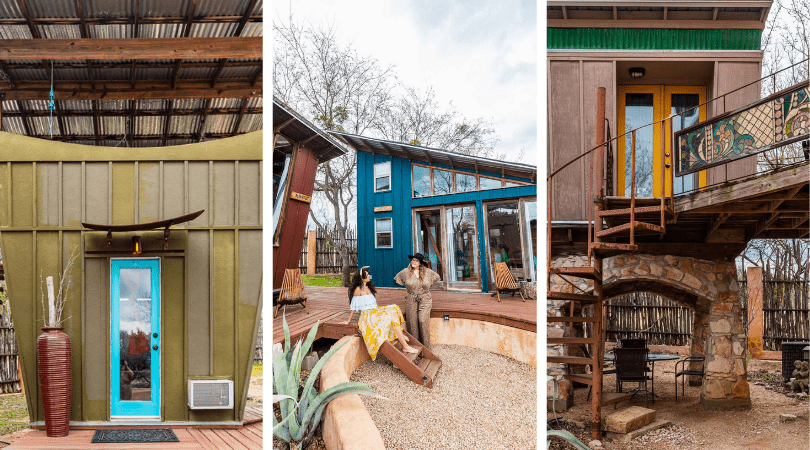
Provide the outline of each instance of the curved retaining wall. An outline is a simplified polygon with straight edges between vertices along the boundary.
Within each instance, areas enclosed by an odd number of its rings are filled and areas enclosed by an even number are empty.
[[[509,357],[537,368],[536,341],[536,333],[502,325],[478,320],[452,318],[448,321],[438,318],[432,318],[430,323],[431,331],[431,343],[436,344],[461,345],[476,348]],[[328,405],[324,414],[323,431],[323,439],[328,450],[385,450],[383,440],[370,415],[363,404],[359,395],[354,394],[337,398]],[[345,345],[332,356],[322,369],[320,388],[323,391],[341,382],[348,381],[354,370],[369,358],[365,345],[359,336],[345,336],[338,343],[348,341]]]

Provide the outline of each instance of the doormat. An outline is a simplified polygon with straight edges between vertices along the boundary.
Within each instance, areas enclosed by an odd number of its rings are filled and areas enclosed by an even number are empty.
[[[180,442],[172,429],[117,429],[113,430],[96,430],[90,443],[130,443],[153,442]]]

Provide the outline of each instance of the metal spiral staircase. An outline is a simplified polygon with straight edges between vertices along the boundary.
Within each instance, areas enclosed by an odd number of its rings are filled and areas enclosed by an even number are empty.
[[[565,355],[547,357],[547,363],[565,364],[567,369],[566,380],[592,386],[592,407],[591,438],[601,439],[601,407],[630,398],[630,394],[602,392],[605,328],[603,285],[603,258],[639,251],[635,236],[643,236],[649,242],[649,235],[658,235],[662,240],[667,230],[667,224],[675,223],[673,192],[666,196],[664,178],[669,176],[669,186],[675,187],[675,170],[666,173],[675,157],[666,151],[665,139],[670,135],[664,131],[657,133],[660,137],[660,197],[636,198],[636,132],[642,128],[659,125],[661,130],[667,130],[667,121],[671,131],[673,115],[611,139],[605,115],[605,88],[597,90],[596,146],[552,172],[547,179],[548,198],[547,263],[547,299],[569,302],[563,316],[547,316],[548,323],[562,323],[564,331],[563,337],[547,337],[547,343],[565,345],[591,344],[594,351],[584,357]],[[551,248],[554,176],[584,157],[590,158],[590,176],[588,189],[594,202],[589,211],[587,247],[588,266],[580,267],[551,266]],[[604,187],[612,185],[606,167],[611,161],[609,148],[622,138],[630,140],[631,162],[628,174],[631,183],[629,197],[606,196]],[[551,291],[551,279],[555,275],[567,283],[564,291]],[[698,106],[702,106],[722,98],[725,106],[725,96],[762,80],[758,80]],[[571,366],[587,366],[591,373],[571,373]],[[574,336],[574,324],[581,324],[585,337]],[[794,142],[807,136],[773,144],[769,149]],[[591,316],[574,316],[577,309],[591,312]],[[585,288],[581,280],[588,280],[592,289]],[[745,107],[755,108],[759,101]],[[589,323],[592,330],[588,334]]]

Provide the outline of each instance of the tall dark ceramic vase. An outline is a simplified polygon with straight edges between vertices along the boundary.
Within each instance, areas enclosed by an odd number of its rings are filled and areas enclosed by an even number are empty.
[[[67,436],[69,432],[70,409],[71,403],[71,359],[70,340],[68,335],[62,332],[63,327],[42,327],[43,333],[37,338],[37,359],[38,375],[44,408],[47,437],[54,437]]]

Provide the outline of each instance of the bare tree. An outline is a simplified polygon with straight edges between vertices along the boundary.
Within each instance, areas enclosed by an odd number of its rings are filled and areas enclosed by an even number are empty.
[[[762,96],[767,96],[808,80],[810,69],[806,60],[810,57],[810,0],[776,0],[773,5],[762,36],[763,61],[762,74],[765,78],[761,84]],[[744,265],[751,264],[762,267],[766,277],[775,280],[810,280],[810,243],[805,239],[791,240],[751,240],[737,262],[740,271],[744,274]],[[803,161],[805,157],[799,142],[760,154],[758,165],[759,171],[768,171]],[[791,66],[791,68],[769,77],[767,76]],[[806,228],[809,224],[805,221],[801,226]]]
[[[274,93],[298,111],[308,116],[322,129],[361,134],[373,123],[390,100],[392,68],[380,66],[375,59],[361,56],[349,46],[340,46],[333,27],[318,28],[296,24],[291,17],[287,24],[274,22],[275,51],[274,56]],[[357,154],[348,148],[345,155],[319,165],[314,186],[315,200],[309,216],[340,254],[344,285],[348,285],[351,268],[347,235],[349,216],[355,205]],[[325,231],[336,230],[334,234]]]
[[[401,97],[390,103],[374,123],[374,128],[383,138],[393,141],[436,148],[457,153],[505,160],[505,153],[496,153],[495,146],[499,140],[491,123],[480,118],[472,120],[467,119],[453,107],[452,103],[443,111],[439,106],[432,87],[422,92],[414,88],[402,86],[404,93]]]

